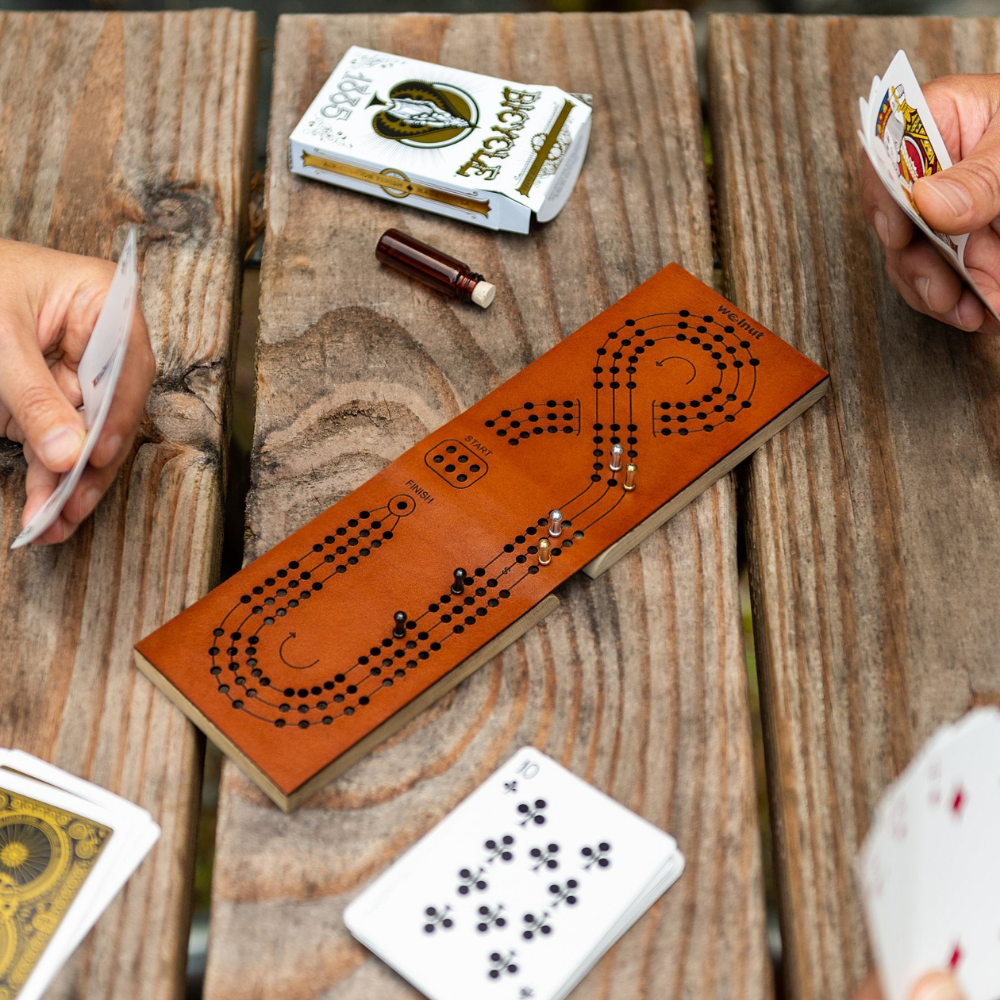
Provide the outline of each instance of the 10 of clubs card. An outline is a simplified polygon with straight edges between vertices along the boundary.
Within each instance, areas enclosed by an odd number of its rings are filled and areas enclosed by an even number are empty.
[[[998,322],[1000,318],[966,267],[965,256],[968,234],[951,236],[933,230],[921,216],[912,194],[914,183],[952,166],[951,158],[905,52],[900,50],[893,59],[884,77],[873,78],[868,99],[859,98],[861,125],[859,133],[864,149],[882,182],[897,203],[962,278]]]
[[[523,748],[356,899],[345,911],[345,921],[352,934],[433,1000],[466,1000],[483,997],[499,1000],[555,1000],[565,997],[604,953],[681,874],[685,862],[673,838],[627,810],[532,747]]]

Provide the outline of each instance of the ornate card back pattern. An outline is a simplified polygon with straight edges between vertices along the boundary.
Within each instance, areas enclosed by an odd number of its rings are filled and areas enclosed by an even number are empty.
[[[108,828],[52,805],[0,787],[0,1000],[17,997],[96,862],[112,831]]]
[[[582,568],[594,577],[820,397],[828,386],[828,374],[679,267],[671,264],[456,418],[435,431],[363,485],[136,645],[137,665],[283,808],[290,809],[366,753],[555,607],[554,588]]]

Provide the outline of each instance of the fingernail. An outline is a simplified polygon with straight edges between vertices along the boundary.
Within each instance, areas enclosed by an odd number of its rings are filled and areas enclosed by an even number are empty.
[[[889,231],[888,224],[888,220],[885,214],[881,210],[876,210],[874,217],[874,226],[881,242],[884,246],[888,246]]]
[[[102,496],[101,490],[95,487],[92,487],[83,494],[81,504],[81,519],[90,515],[96,507]]]
[[[49,466],[62,463],[77,454],[84,439],[83,434],[76,429],[68,426],[59,428],[43,439],[39,447],[42,459]]]
[[[942,176],[929,178],[926,189],[942,200],[956,217],[963,216],[972,209],[972,201],[970,195],[963,185]]]
[[[957,306],[957,313],[960,326],[965,330],[970,332],[976,330],[983,324],[983,311],[978,301],[963,295]]]
[[[962,1000],[962,994],[952,977],[942,974],[936,974],[928,977],[919,984],[913,995],[913,1000]]]
[[[916,280],[916,287],[920,297],[930,309],[929,294],[931,282],[929,278],[925,277],[921,277]]]

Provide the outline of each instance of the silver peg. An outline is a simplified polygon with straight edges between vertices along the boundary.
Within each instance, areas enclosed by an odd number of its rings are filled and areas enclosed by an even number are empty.
[[[552,537],[558,537],[561,533],[563,516],[560,510],[551,510],[549,517],[549,535]]]
[[[610,470],[616,472],[621,470],[623,459],[623,447],[619,444],[612,445],[609,467]]]

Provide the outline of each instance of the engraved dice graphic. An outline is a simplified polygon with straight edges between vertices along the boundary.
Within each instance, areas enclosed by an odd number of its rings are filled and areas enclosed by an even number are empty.
[[[488,471],[488,465],[484,458],[456,439],[447,439],[433,446],[425,455],[425,464],[450,485],[458,489],[467,489],[483,478]]]

